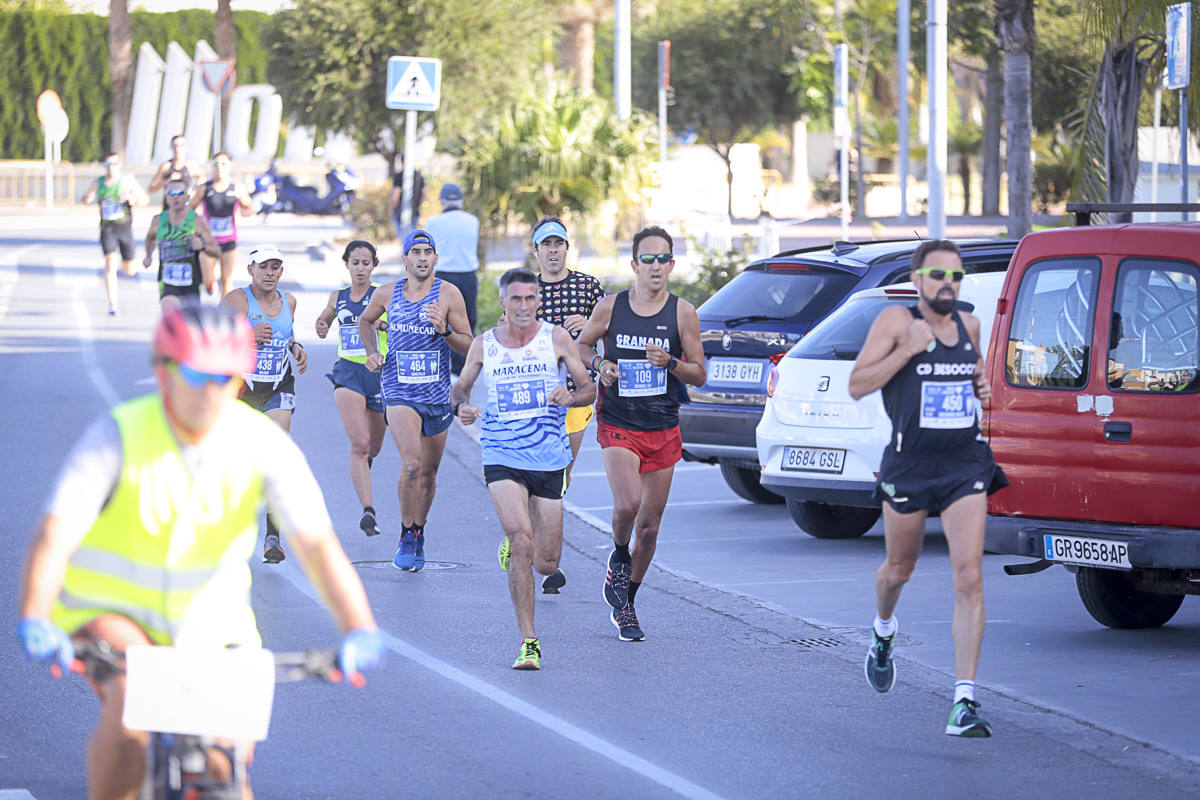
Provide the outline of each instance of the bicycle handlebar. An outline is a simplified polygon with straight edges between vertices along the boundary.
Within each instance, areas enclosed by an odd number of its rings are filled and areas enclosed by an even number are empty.
[[[312,677],[332,683],[342,682],[344,676],[338,665],[337,652],[313,649],[305,651],[273,653],[277,682],[294,682]],[[125,674],[124,654],[114,650],[107,641],[94,642],[77,643],[75,660],[72,665],[72,671],[78,674],[85,674],[97,680],[103,680],[115,674]],[[352,675],[349,682],[361,689],[362,676],[357,674],[357,682]]]

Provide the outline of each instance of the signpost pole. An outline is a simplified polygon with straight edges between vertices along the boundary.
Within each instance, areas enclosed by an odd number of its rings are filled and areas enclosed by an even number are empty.
[[[1181,155],[1180,159],[1181,167],[1181,203],[1188,203],[1189,187],[1188,142],[1188,93],[1186,88],[1179,90],[1180,104],[1180,127]],[[1182,219],[1187,220],[1188,214],[1185,210],[1182,214]]]
[[[401,223],[401,229],[406,232],[410,230],[413,225],[413,162],[416,138],[417,110],[407,110],[405,118],[405,130],[404,163],[402,178]]]
[[[1189,191],[1188,138],[1188,102],[1187,93],[1190,82],[1190,39],[1191,1],[1168,6],[1166,14],[1166,38],[1167,71],[1166,88],[1170,90],[1178,90],[1180,102],[1179,124],[1180,128],[1180,166],[1181,202],[1187,204]],[[1185,210],[1180,217],[1186,221],[1189,215]]]
[[[669,84],[669,68],[670,46],[669,40],[658,41],[658,109],[659,147],[660,163],[665,166],[667,159],[667,91]]]
[[[43,123],[44,145],[45,173],[45,208],[52,209],[54,205],[53,172],[52,145],[50,136],[46,126]]]

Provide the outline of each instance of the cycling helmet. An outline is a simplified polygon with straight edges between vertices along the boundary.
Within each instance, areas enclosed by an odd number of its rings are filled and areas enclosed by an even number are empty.
[[[155,334],[153,351],[156,358],[170,359],[202,372],[235,375],[254,371],[256,363],[256,345],[252,331],[247,321],[233,310],[220,306],[202,306],[198,304],[188,304],[166,311],[159,323]]]

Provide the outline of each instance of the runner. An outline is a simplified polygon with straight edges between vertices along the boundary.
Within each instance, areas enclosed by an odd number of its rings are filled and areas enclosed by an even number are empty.
[[[164,188],[170,182],[176,180],[183,180],[189,197],[195,187],[197,181],[203,174],[203,168],[199,163],[187,158],[187,148],[186,137],[180,133],[171,138],[172,157],[159,166],[148,187],[148,191],[152,193]]]
[[[158,278],[161,304],[164,312],[187,298],[198,302],[200,283],[211,284],[211,277],[203,268],[198,258],[200,250],[214,259],[218,256],[219,250],[206,220],[187,207],[187,191],[182,180],[174,180],[167,184],[165,195],[167,208],[153,218],[145,238],[144,267],[149,268],[153,262],[151,255],[157,245],[159,260]]]
[[[378,262],[375,246],[362,239],[348,243],[342,258],[351,277],[350,286],[331,292],[328,304],[316,320],[316,333],[322,340],[326,337],[335,318],[339,326],[338,349],[339,357],[330,373],[326,375],[333,384],[335,404],[350,441],[350,473],[353,486],[363,509],[359,527],[369,536],[379,535],[372,498],[370,468],[374,458],[380,452],[386,427],[379,375],[365,368],[366,353],[359,337],[358,319],[378,286],[369,279]],[[376,339],[379,353],[386,354],[386,338],[381,332]]]
[[[283,255],[274,245],[261,245],[250,251],[248,269],[251,285],[230,292],[222,298],[221,305],[230,308],[248,320],[252,328],[257,348],[257,357],[253,371],[244,374],[245,385],[240,396],[242,402],[263,413],[283,429],[290,432],[290,424],[295,406],[295,377],[290,356],[295,359],[296,371],[303,375],[307,368],[307,355],[303,347],[294,337],[294,317],[296,302],[294,295],[277,289],[283,273]],[[264,562],[274,564],[284,561],[286,555],[281,545],[278,526],[268,513],[264,541]]]
[[[235,211],[244,216],[250,216],[253,212],[251,198],[243,186],[231,177],[232,161],[227,153],[219,152],[213,157],[214,177],[204,183],[202,191],[196,193],[189,204],[193,211],[203,206],[203,216],[208,222],[220,250],[219,262],[214,262],[205,255],[207,281],[204,288],[211,294],[214,280],[219,280],[220,296],[224,297],[230,290],[236,262],[237,232]],[[219,264],[219,279],[215,270]]]
[[[449,398],[449,352],[467,353],[473,339],[461,291],[433,275],[438,260],[435,241],[427,231],[418,228],[405,237],[402,249],[407,276],[400,281],[380,286],[359,318],[360,338],[367,354],[366,367],[372,371],[381,371],[381,387],[386,408],[386,419],[402,460],[398,489],[402,529],[393,563],[398,569],[417,572],[425,565],[425,524],[435,494],[436,476],[453,416]],[[388,351],[386,356],[378,352],[373,325],[387,312]]]
[[[135,644],[177,645],[196,649],[262,645],[251,602],[251,575],[247,562],[254,548],[256,508],[263,500],[279,519],[285,535],[342,629],[339,665],[348,675],[378,665],[385,649],[361,583],[335,535],[319,487],[300,450],[274,427],[233,401],[239,386],[238,373],[254,362],[252,334],[244,322],[225,309],[189,305],[164,312],[154,337],[153,366],[159,392],[122,403],[89,427],[69,455],[28,549],[21,579],[17,636],[28,658],[69,670],[76,650],[71,638],[107,641],[118,653]],[[102,706],[86,752],[90,797],[135,797],[142,785],[148,735],[122,725],[126,677],[115,675],[92,682]],[[209,758],[223,758],[215,748]]]
[[[117,272],[118,248],[125,275],[133,278],[135,271],[134,261],[135,249],[132,228],[132,206],[148,204],[148,198],[133,175],[122,171],[120,153],[112,152],[105,157],[105,175],[97,178],[89,187],[82,199],[85,205],[98,201],[100,209],[100,243],[105,258],[104,279],[109,316],[117,316],[119,312],[117,294]]]
[[[579,355],[600,376],[598,437],[613,498],[612,520],[614,547],[609,556],[603,596],[612,608],[611,619],[622,641],[640,641],[645,638],[635,611],[635,598],[654,555],[658,531],[671,486],[675,464],[681,457],[681,439],[678,424],[678,382],[699,386],[705,382],[706,369],[695,307],[668,291],[666,282],[674,266],[672,237],[660,227],[652,226],[635,233],[632,246],[635,287],[600,300],[578,340]],[[597,355],[594,346],[603,339],[604,357]]]
[[[911,278],[921,294],[916,306],[890,307],[881,312],[871,328],[850,377],[849,390],[855,400],[880,389],[894,434],[883,456],[875,494],[882,502],[887,557],[876,574],[877,613],[865,665],[867,681],[877,692],[889,692],[895,681],[894,644],[898,625],[892,616],[902,589],[912,574],[923,544],[927,516],[940,513],[952,564],[955,601],[953,624],[956,676],[954,699],[945,733],[958,736],[990,737],[991,725],[981,718],[974,698],[975,678],[985,622],[981,566],[988,495],[1008,484],[979,431],[975,401],[989,403],[991,392],[979,346],[979,319],[955,309],[963,268],[958,245],[942,239],[922,242],[912,257]]]
[[[482,370],[486,376],[489,390],[480,439],[484,476],[506,537],[499,550],[500,565],[508,572],[510,594],[523,640],[513,669],[540,670],[541,647],[534,628],[534,598],[531,567],[548,578],[557,574],[562,542],[562,497],[566,489],[565,469],[572,459],[564,420],[568,409],[589,405],[595,397],[595,387],[567,331],[535,317],[539,302],[538,279],[532,272],[519,268],[507,271],[500,279],[500,301],[506,321],[473,340],[462,374],[450,393],[457,417],[467,426],[481,416],[479,409],[468,403],[473,385]],[[564,367],[578,388],[569,391],[564,381]]]

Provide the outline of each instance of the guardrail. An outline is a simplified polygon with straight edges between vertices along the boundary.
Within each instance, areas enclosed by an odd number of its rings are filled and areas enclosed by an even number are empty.
[[[34,161],[0,160],[0,205],[26,205],[44,207],[46,203],[46,161]],[[82,189],[78,186],[75,165],[69,162],[58,162],[53,165],[53,202],[56,207],[71,207],[78,202]]]

